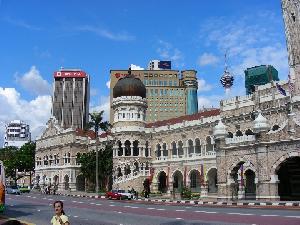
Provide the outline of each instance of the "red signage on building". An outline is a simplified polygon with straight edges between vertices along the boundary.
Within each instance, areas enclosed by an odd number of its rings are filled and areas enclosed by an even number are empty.
[[[54,72],[54,77],[57,78],[84,78],[86,77],[86,73],[83,71],[58,71]]]
[[[119,73],[115,73],[115,76],[117,79],[122,78],[128,75],[128,74]]]

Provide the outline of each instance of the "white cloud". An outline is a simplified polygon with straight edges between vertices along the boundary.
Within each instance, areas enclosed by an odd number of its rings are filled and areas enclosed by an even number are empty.
[[[90,107],[89,111],[91,112],[89,113],[95,112],[99,112],[103,110],[104,110],[103,122],[104,121],[109,121],[110,105],[110,97],[108,96],[102,96],[100,97],[100,101],[99,105],[91,106]]]
[[[218,62],[219,61],[218,57],[217,57],[214,55],[210,53],[203,53],[199,58],[198,62],[200,66],[212,65]]]
[[[157,48],[157,52],[162,59],[167,60],[171,60],[173,64],[177,67],[183,67],[184,65],[184,57],[181,51],[178,49],[172,46],[173,45],[169,43],[161,40],[159,40],[159,45],[161,46]]]
[[[209,83],[208,85],[204,79],[198,79],[198,92],[207,91],[211,90],[212,88],[212,87]]]
[[[90,91],[90,96],[96,96],[98,94],[98,90],[95,88],[91,88]]]
[[[110,80],[106,82],[106,85],[109,90],[110,88],[110,83],[111,81]]]
[[[218,95],[213,95],[207,96],[202,95],[198,96],[198,106],[199,110],[203,109],[204,108],[212,108],[210,107],[216,108],[220,108],[220,103],[219,105],[220,100],[224,98],[224,96]]]
[[[39,71],[35,66],[32,66],[29,71],[24,74],[20,76],[19,75],[15,75],[16,81],[19,84],[26,90],[34,94],[39,95],[47,95],[51,94],[51,86],[47,81],[43,79]]]
[[[30,101],[27,101],[22,98],[19,92],[14,88],[4,88],[0,87],[0,121],[6,123],[12,120],[18,119],[24,121],[30,125],[30,130],[34,130],[38,127],[45,125],[50,116],[51,110],[51,95],[38,96],[34,99]],[[0,125],[0,133],[4,131],[4,126]]]
[[[208,21],[201,29],[201,34],[206,34],[200,37],[205,40],[208,46],[216,46],[218,54],[225,54],[227,51],[229,69],[236,77],[236,75],[244,77],[244,70],[250,67],[269,64],[274,66],[284,78],[288,72],[287,50],[283,43],[279,43],[278,41],[284,34],[279,32],[276,26],[278,22],[277,20],[264,16],[273,13],[271,12],[257,12],[257,14],[250,16],[246,16],[236,21],[231,22],[227,20],[226,21],[221,18]],[[257,20],[254,26],[252,25],[254,20]]]
[[[89,32],[93,33],[101,37],[116,41],[130,41],[135,40],[135,36],[131,35],[126,32],[116,33],[114,33],[108,30],[95,26],[90,25],[86,25],[84,26],[80,26],[74,29],[80,31]]]
[[[143,70],[145,69],[137,65],[131,64],[130,66],[131,70]]]
[[[41,30],[41,28],[30,24],[22,20],[19,20],[14,18],[8,17],[4,17],[4,20],[9,23],[14,25],[20,27],[30,30],[37,30],[35,31]]]

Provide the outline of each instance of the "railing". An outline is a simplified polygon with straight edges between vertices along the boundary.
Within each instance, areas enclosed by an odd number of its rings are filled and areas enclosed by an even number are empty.
[[[242,135],[244,136],[239,136],[231,138],[226,138],[225,141],[226,144],[232,144],[246,142],[255,141],[255,135]]]
[[[129,181],[137,178],[141,176],[150,176],[150,171],[148,170],[142,170],[140,171],[135,171],[132,173],[125,175],[122,176],[115,179],[114,178],[114,183],[121,183]]]

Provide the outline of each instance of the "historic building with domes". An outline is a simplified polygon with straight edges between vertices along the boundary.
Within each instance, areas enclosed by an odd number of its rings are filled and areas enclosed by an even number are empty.
[[[281,88],[286,89],[286,96],[279,92],[277,85],[273,82],[255,87],[252,94],[220,101],[220,108],[202,111],[192,115],[188,115],[151,123],[146,123],[145,116],[148,105],[146,97],[146,89],[141,80],[130,75],[118,80],[112,91],[113,126],[109,134],[102,134],[99,138],[101,145],[105,145],[106,141],[113,141],[114,145],[113,154],[113,188],[125,189],[129,186],[140,192],[144,189],[143,182],[149,180],[151,192],[159,192],[167,196],[177,196],[185,186],[195,193],[199,193],[201,199],[231,199],[300,200],[300,63],[299,59],[300,53],[300,1],[282,0],[282,5],[288,49],[291,81],[278,81]],[[36,162],[36,182],[44,183],[56,177],[60,190],[82,190],[84,186],[84,179],[80,173],[80,165],[76,165],[76,155],[95,148],[95,140],[82,134],[77,130],[61,130],[53,118],[42,137],[37,141]],[[289,91],[293,84],[294,92]]]

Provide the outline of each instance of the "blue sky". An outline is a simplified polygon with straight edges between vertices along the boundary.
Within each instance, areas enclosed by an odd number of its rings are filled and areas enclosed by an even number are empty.
[[[0,105],[0,121],[4,122],[14,119],[22,119],[28,122],[34,129],[45,124],[50,114],[50,105],[51,86],[53,79],[53,72],[61,67],[68,68],[80,68],[91,75],[91,110],[98,109],[109,110],[108,100],[109,90],[107,86],[110,69],[127,69],[131,63],[145,68],[150,59],[172,60],[173,69],[194,69],[198,71],[199,87],[198,93],[200,106],[217,106],[220,99],[224,97],[224,90],[221,86],[219,80],[224,68],[224,52],[228,52],[228,62],[230,71],[235,77],[235,84],[231,91],[230,96],[245,94],[244,85],[243,70],[249,67],[262,64],[271,64],[278,69],[280,78],[286,79],[288,71],[287,55],[283,23],[280,4],[280,0],[253,0],[249,1],[237,0],[210,1],[204,0],[189,0],[181,1],[161,0],[143,1],[139,0],[97,1],[45,1],[31,0],[25,1],[9,0],[0,0]]]

